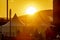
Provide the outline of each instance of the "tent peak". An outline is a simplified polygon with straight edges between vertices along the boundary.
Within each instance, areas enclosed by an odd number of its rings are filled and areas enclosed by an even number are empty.
[[[15,13],[14,17],[12,18],[14,19],[18,18],[17,14]]]

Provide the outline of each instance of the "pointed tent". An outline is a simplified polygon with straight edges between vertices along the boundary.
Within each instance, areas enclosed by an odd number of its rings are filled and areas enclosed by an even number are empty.
[[[15,14],[13,18],[11,20],[11,28],[12,36],[16,36],[16,31],[20,29],[20,28],[24,26],[23,22],[19,20],[16,14]],[[2,33],[5,35],[9,36],[10,30],[10,20],[8,23],[2,26]]]

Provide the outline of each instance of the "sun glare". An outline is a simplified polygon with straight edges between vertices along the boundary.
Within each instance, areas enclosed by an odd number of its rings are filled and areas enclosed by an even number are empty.
[[[26,14],[31,15],[35,13],[36,11],[37,13],[37,9],[34,7],[28,7],[25,12]]]

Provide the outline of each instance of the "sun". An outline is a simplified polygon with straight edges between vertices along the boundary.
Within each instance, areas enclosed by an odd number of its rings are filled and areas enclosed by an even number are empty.
[[[34,7],[31,6],[27,8],[25,12],[26,14],[31,15],[33,15],[36,11],[37,13],[37,9]]]

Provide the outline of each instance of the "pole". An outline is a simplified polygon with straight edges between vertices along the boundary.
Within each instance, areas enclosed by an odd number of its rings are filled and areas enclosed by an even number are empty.
[[[8,0],[7,1],[7,22],[8,20]]]
[[[10,10],[10,39],[11,37],[11,8]]]

